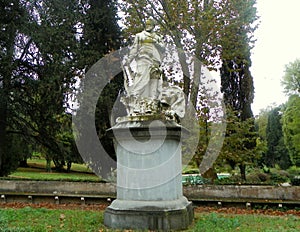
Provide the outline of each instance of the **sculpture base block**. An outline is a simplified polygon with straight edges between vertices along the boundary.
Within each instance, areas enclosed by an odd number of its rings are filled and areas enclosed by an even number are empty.
[[[160,202],[156,208],[154,205],[134,208],[135,207],[130,207],[127,209],[115,208],[110,206],[106,210],[104,214],[104,224],[110,228],[117,229],[128,229],[151,230],[180,230],[187,229],[190,224],[192,223],[194,215],[193,207],[191,202],[187,202],[186,206],[179,208],[169,209],[171,208],[161,208]],[[139,202],[140,205],[143,202]],[[147,202],[144,203],[147,204]]]
[[[112,202],[107,208],[104,214],[104,224],[110,228],[122,230],[128,229],[147,230],[162,230],[166,231],[186,229],[192,222],[194,214],[192,204],[183,196],[182,189],[182,177],[181,173],[182,165],[181,159],[182,139],[188,131],[173,121],[148,120],[144,117],[130,117],[114,126],[110,131],[113,131],[116,144],[117,164],[117,199]]]

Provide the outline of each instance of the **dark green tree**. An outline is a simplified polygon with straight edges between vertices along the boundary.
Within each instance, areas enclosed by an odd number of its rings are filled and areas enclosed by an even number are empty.
[[[104,0],[100,1],[96,0],[86,0],[83,9],[82,26],[82,35],[80,39],[81,46],[80,65],[83,70],[88,71],[91,66],[106,55],[120,48],[121,44],[121,31],[118,22],[116,1],[110,0]],[[107,153],[114,157],[114,153],[115,153],[112,139],[107,134],[107,129],[112,126],[110,121],[114,104],[119,94],[123,89],[123,77],[121,73],[111,79],[108,85],[107,84],[99,97],[95,113],[96,123],[96,128],[100,141]]]
[[[222,65],[220,69],[221,79],[221,91],[224,95],[224,101],[225,105],[236,113],[238,118],[242,122],[252,118],[253,116],[251,106],[254,96],[254,92],[253,79],[250,70],[251,62],[250,57],[250,53],[253,42],[253,33],[256,28],[254,24],[257,18],[255,4],[255,0],[248,1],[235,0],[226,2],[228,11],[225,13],[231,16],[225,17],[224,26],[228,30],[224,30],[224,33],[221,37],[222,52],[221,53]],[[255,136],[255,133],[250,133],[242,146],[250,150],[256,147],[256,139],[248,137],[251,136]],[[246,163],[240,163],[239,165],[241,172],[241,176],[245,178]],[[254,131],[254,125],[249,124],[249,131]],[[254,119],[250,121],[254,123]]]
[[[64,157],[67,153],[57,135],[63,126],[58,118],[68,109],[68,95],[72,90],[74,82],[74,73],[76,69],[76,57],[78,46],[77,33],[78,15],[78,1],[49,1],[35,0],[30,2],[20,1],[7,1],[1,2],[1,16],[0,21],[2,33],[0,37],[1,57],[0,65],[1,69],[0,85],[1,103],[1,127],[0,164],[5,162],[6,168],[1,170],[1,175],[6,175],[16,167],[18,156],[24,150],[18,142],[18,146],[9,146],[12,141],[23,141],[21,145],[25,147],[29,144],[37,143],[42,146],[50,160],[56,155],[61,157],[58,167],[64,162]],[[22,160],[27,155],[21,155]],[[14,151],[19,147],[19,151]]]
[[[12,152],[13,142],[11,131],[14,126],[12,124],[13,110],[12,103],[16,100],[13,94],[14,90],[14,84],[16,77],[16,73],[15,73],[18,62],[15,55],[16,52],[15,47],[15,42],[19,31],[23,26],[23,21],[26,15],[24,7],[20,4],[18,0],[12,1],[1,1],[0,6],[0,28],[1,32],[0,37],[0,176],[4,176],[7,175],[17,167],[19,158],[16,154],[19,152]]]
[[[81,63],[84,68],[89,68],[100,59],[105,55],[115,50],[119,49],[121,44],[120,40],[121,34],[120,28],[118,24],[117,9],[115,1],[111,0],[86,0],[81,3],[84,4],[83,8],[82,25],[83,23],[82,30],[83,28],[81,40]]]
[[[38,0],[26,5],[29,16],[28,28],[20,38],[28,42],[22,47],[24,55],[20,58],[20,62],[23,66],[19,72],[21,77],[27,82],[26,89],[30,87],[30,91],[22,92],[23,98],[29,107],[23,107],[24,103],[22,104],[23,120],[26,124],[19,120],[19,124],[23,123],[24,127],[30,126],[30,132],[37,142],[42,145],[46,154],[46,158],[48,163],[53,159],[57,169],[62,170],[65,163],[65,158],[68,153],[57,135],[65,126],[59,118],[65,113],[68,107],[68,94],[70,93],[75,82],[76,62],[76,58],[78,53],[77,26],[79,20],[78,3],[76,0],[64,1],[38,1]]]
[[[282,85],[284,86],[285,92],[289,97],[283,116],[283,122],[284,142],[289,152],[292,161],[295,166],[300,166],[300,150],[299,146],[300,136],[299,128],[300,124],[299,119],[299,108],[300,78],[300,60],[296,59],[294,62],[290,62],[285,68],[285,75],[283,76]]]
[[[258,140],[260,145],[262,149],[262,159],[258,162],[259,166],[263,167],[265,165],[264,156],[265,158],[268,147],[267,149],[267,140],[266,129],[268,124],[268,120],[269,114],[272,109],[272,107],[270,106],[266,108],[261,110],[260,109],[259,116],[258,114],[255,118],[255,129],[257,132],[259,137]]]
[[[225,138],[221,154],[218,158],[219,164],[224,164],[224,162],[227,162],[233,170],[237,165],[240,169],[240,171],[242,180],[246,180],[246,171],[245,169],[246,165],[252,165],[257,163],[260,158],[261,154],[260,147],[256,147],[257,139],[257,133],[254,128],[254,118],[248,118],[247,120],[243,120],[236,115],[238,114],[229,108],[227,111],[226,121],[227,125]]]
[[[277,106],[271,107],[273,106],[268,106],[267,108],[260,110],[259,114],[260,115],[256,116],[255,123],[256,130],[258,131],[259,136],[262,140],[266,140],[266,129],[267,127],[269,114],[272,109]]]
[[[267,151],[263,158],[264,163],[268,166],[271,167],[275,167],[275,164],[277,164],[283,169],[287,169],[291,164],[291,163],[288,151],[284,144],[283,134],[282,129],[282,107],[276,107],[269,112],[267,128],[266,129]]]
[[[229,20],[224,22],[224,25],[227,29],[221,38],[222,54],[221,52],[222,66],[220,69],[221,77],[221,90],[224,95],[224,101],[226,105],[230,106],[233,110],[237,112],[237,116],[243,120],[253,117],[251,106],[254,96],[253,78],[250,71],[251,63],[250,52],[254,42],[253,39],[253,34],[256,28],[253,24],[254,24],[257,18],[255,4],[255,0],[248,1],[234,0],[229,2],[228,3],[228,14],[232,15],[226,19]]]
[[[293,95],[291,96],[290,96],[283,114],[283,126],[284,142],[289,152],[290,157],[292,161],[293,165],[300,166],[300,112],[300,97],[297,95]]]

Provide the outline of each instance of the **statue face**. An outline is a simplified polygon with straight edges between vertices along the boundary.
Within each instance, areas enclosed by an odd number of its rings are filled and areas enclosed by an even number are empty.
[[[150,32],[154,29],[155,25],[153,21],[151,20],[147,20],[145,28],[146,31]]]

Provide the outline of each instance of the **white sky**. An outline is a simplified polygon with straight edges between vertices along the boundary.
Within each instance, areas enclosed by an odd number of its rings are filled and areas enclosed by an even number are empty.
[[[296,58],[300,58],[300,0],[257,0],[257,8],[261,23],[255,34],[256,34],[257,41],[254,48],[253,48],[251,57],[252,63],[251,72],[254,79],[255,93],[255,98],[252,107],[254,115],[258,114],[260,109],[265,108],[275,102],[277,105],[286,102],[287,98],[283,93],[283,88],[280,83],[283,76],[286,64],[293,62]]]

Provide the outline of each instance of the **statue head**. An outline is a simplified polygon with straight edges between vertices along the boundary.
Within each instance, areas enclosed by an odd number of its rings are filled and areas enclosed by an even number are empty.
[[[155,21],[152,19],[147,19],[145,26],[145,30],[149,32],[150,32],[154,29],[155,25]]]

